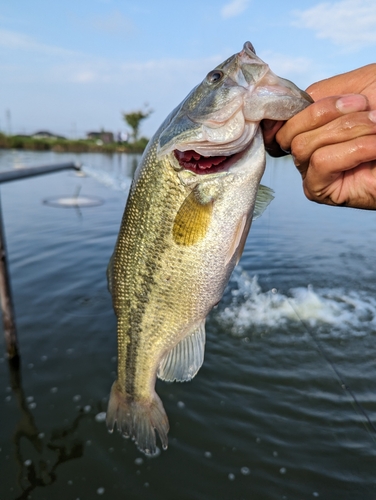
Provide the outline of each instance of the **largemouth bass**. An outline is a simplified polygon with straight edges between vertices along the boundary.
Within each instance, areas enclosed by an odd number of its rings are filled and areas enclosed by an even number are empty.
[[[231,273],[241,256],[253,217],[260,214],[272,198],[271,190],[259,185],[265,166],[265,151],[259,124],[262,119],[287,120],[312,102],[309,96],[290,82],[276,76],[256,54],[250,42],[246,42],[241,52],[232,56],[213,70],[205,78],[168,117],[150,141],[134,176],[115,249],[108,268],[108,281],[117,318],[118,348],[118,374],[112,388],[107,413],[107,426],[111,432],[116,424],[121,433],[134,439],[139,449],[148,455],[156,453],[156,430],[163,448],[167,448],[168,420],[162,403],[155,391],[156,377],[169,381],[188,381],[194,377],[203,363],[205,342],[205,319],[210,310],[220,301]]]

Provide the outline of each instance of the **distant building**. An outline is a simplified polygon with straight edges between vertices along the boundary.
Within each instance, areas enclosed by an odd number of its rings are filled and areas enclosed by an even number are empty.
[[[30,137],[38,139],[67,139],[63,136],[61,136],[56,134],[50,133],[52,132],[42,130],[30,135]]]
[[[99,132],[90,132],[87,134],[87,138],[90,139],[95,140],[99,140],[106,144],[115,142],[114,141],[114,135],[112,132],[103,131]]]

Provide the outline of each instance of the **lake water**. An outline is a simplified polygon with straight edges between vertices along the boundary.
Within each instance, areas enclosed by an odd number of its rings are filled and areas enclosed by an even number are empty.
[[[326,207],[307,202],[302,193],[300,178],[290,159],[270,160],[262,183],[275,190],[275,199],[261,218],[254,222],[240,265],[235,271],[221,303],[208,317],[206,353],[203,367],[191,383],[156,383],[170,421],[169,448],[154,458],[143,457],[132,442],[107,432],[104,420],[109,391],[115,377],[116,365],[115,319],[106,285],[105,270],[116,239],[136,158],[124,155],[85,155],[0,151],[1,170],[76,160],[84,163],[85,178],[70,171],[2,184],[1,193],[21,356],[21,372],[10,372],[5,353],[0,358],[0,499],[91,500],[96,498],[162,500],[227,500],[376,499],[376,278],[375,267],[376,239],[376,212]],[[42,203],[48,198],[77,194],[102,198],[103,204],[88,208],[55,208]]]

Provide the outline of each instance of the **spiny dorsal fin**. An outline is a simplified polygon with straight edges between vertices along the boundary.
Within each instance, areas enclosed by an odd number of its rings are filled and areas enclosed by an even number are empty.
[[[167,381],[177,381],[179,382],[188,381],[194,378],[203,363],[205,346],[205,319],[198,327],[181,340],[174,348],[165,355],[160,364],[157,374],[158,378]]]
[[[260,184],[258,189],[253,215],[253,220],[254,220],[261,216],[264,211],[270,203],[274,198],[273,194],[275,194],[273,190],[267,187]]]
[[[190,246],[196,243],[205,237],[207,231],[211,220],[212,212],[212,201],[205,204],[200,203],[197,198],[197,194],[193,190],[187,198],[185,199],[176,216],[173,227],[173,237],[175,242],[180,245]]]

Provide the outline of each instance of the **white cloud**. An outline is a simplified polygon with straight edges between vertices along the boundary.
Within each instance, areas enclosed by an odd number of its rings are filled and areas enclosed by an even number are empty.
[[[291,75],[303,74],[310,70],[312,66],[312,60],[308,58],[304,57],[290,57],[284,54],[281,54],[269,51],[265,51],[259,56],[270,66],[271,70],[279,76],[283,77]]]
[[[221,12],[221,16],[225,19],[237,16],[246,10],[250,1],[251,0],[233,0],[229,3],[228,3],[222,7]]]
[[[87,83],[94,82],[97,78],[97,76],[95,72],[91,70],[83,70],[85,71],[78,70],[75,74],[71,75],[70,79],[72,82],[81,83]]]
[[[302,11],[295,11],[293,14],[295,18],[292,24],[298,27],[312,29],[316,34],[317,38],[328,39],[337,45],[344,46],[350,51],[365,46],[376,44],[376,4],[375,0],[340,0],[342,1],[321,3],[309,9]]]
[[[79,60],[54,65],[50,70],[48,77],[49,81],[71,82],[85,84],[95,83],[118,84],[135,84],[152,90],[158,81],[162,88],[171,85],[189,90],[205,78],[206,74],[223,60],[223,56],[218,55],[208,58],[198,59],[154,59],[138,62],[127,62],[111,61],[99,58],[84,62]]]
[[[71,51],[58,47],[41,43],[29,36],[22,33],[4,29],[0,29],[0,47],[4,47],[9,50],[19,50],[43,53],[49,55],[67,56],[70,57],[75,53]]]
[[[307,57],[295,57],[271,51],[264,51],[259,54],[260,58],[266,62],[274,73],[280,77],[288,79],[292,81],[301,88],[303,89],[313,82],[328,76],[323,72],[323,68],[321,64],[318,65],[315,61]]]

